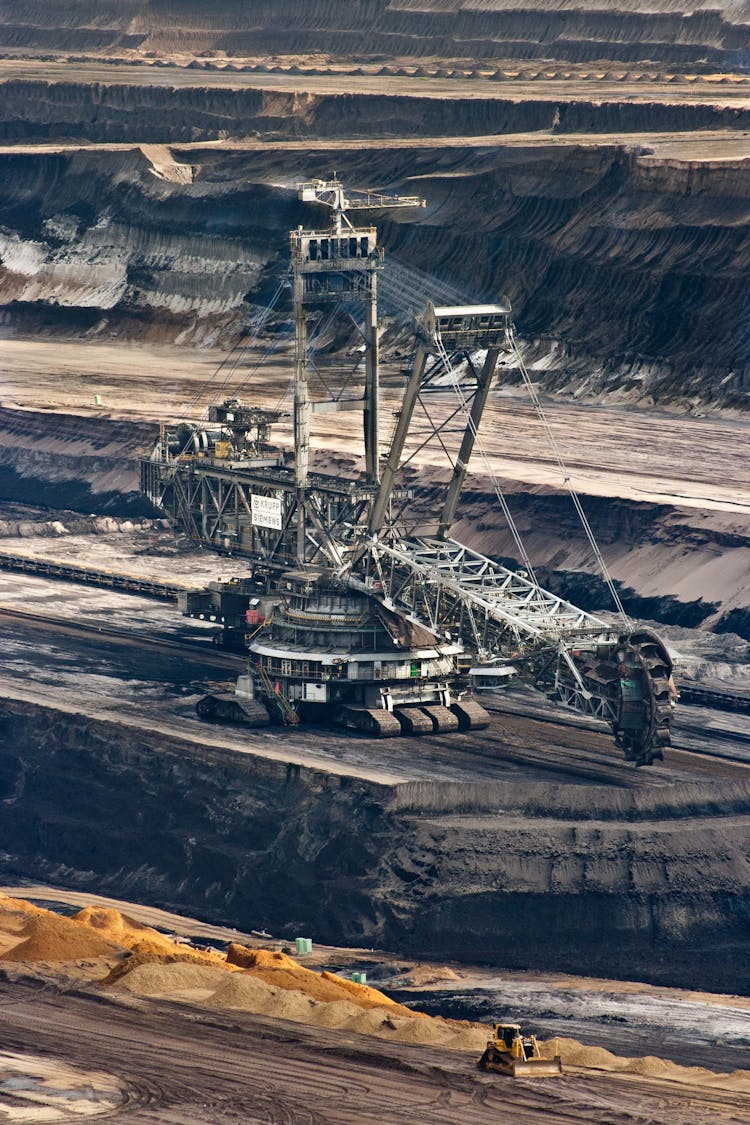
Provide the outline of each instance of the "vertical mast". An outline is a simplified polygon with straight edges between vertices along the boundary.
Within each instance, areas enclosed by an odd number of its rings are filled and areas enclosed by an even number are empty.
[[[366,341],[366,364],[363,417],[366,473],[368,483],[377,484],[379,480],[379,457],[378,438],[379,416],[379,351],[377,301],[377,271],[373,269],[368,272],[369,287],[366,298],[366,324],[365,329]]]
[[[379,262],[368,256],[367,263],[363,263],[365,282],[364,294],[365,308],[365,361],[366,365],[364,397],[363,422],[366,474],[368,483],[375,484],[379,478],[378,438],[379,360],[377,301],[377,269]],[[355,232],[345,213],[351,201],[347,199],[343,186],[334,172],[331,183],[333,220],[332,231],[336,238],[341,238],[344,233],[344,225],[356,236]]]
[[[291,234],[296,335],[295,368],[295,483],[297,495],[297,561],[304,564],[306,552],[306,498],[310,449],[310,425],[312,412],[362,409],[366,478],[370,486],[379,484],[379,350],[377,296],[377,272],[382,266],[383,254],[377,245],[377,232],[375,226],[355,227],[348,216],[347,211],[420,207],[426,205],[419,197],[389,196],[371,191],[347,193],[334,172],[330,181],[316,180],[298,184],[298,197],[302,202],[321,203],[331,209],[331,221],[327,230],[306,230],[301,227]],[[307,374],[305,302],[340,301],[346,298],[356,298],[363,301],[365,308],[365,393],[356,399],[340,397],[330,402],[310,402]]]
[[[447,534],[455,519],[459,498],[463,487],[478,431],[493,379],[501,349],[495,344],[488,348],[483,367],[477,378],[477,386],[467,420],[459,452],[454,466],[452,478],[445,499],[440,519],[438,533],[442,538]]]
[[[297,534],[296,539],[296,558],[299,566],[305,562],[306,540],[306,496],[309,466],[310,430],[311,407],[309,395],[306,354],[306,315],[304,307],[304,281],[298,258],[293,252],[293,301],[295,317],[294,411],[294,433]]]

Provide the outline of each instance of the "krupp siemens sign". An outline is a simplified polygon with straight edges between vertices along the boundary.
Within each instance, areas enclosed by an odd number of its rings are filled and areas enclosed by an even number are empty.
[[[278,530],[282,530],[282,501],[277,498],[251,494],[251,514],[253,525]]]

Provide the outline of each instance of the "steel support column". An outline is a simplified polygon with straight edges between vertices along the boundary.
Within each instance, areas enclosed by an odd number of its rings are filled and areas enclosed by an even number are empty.
[[[404,446],[419,393],[427,359],[427,351],[424,345],[419,344],[404,396],[396,429],[391,444],[379,489],[374,502],[368,526],[368,534],[377,535],[382,528],[388,504],[390,500],[396,474],[399,468]]]
[[[478,430],[491,386],[500,351],[500,347],[490,347],[487,352],[485,362],[478,378],[476,392],[473,398],[469,416],[467,420],[460,448],[442,510],[438,531],[439,536],[444,537],[454,522],[458,502],[464,483],[469,463],[475,444]]]

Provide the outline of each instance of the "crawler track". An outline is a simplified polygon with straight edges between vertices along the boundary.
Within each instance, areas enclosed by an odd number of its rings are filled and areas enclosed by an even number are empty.
[[[278,729],[265,734],[279,749],[291,740],[318,753],[325,745],[335,762],[366,760],[420,777],[433,766],[441,779],[493,778],[504,772],[584,784],[609,784],[628,787],[641,784],[637,771],[610,747],[607,733],[591,721],[548,709],[545,703],[515,699],[482,701],[496,718],[490,729],[479,734],[447,734],[380,740],[357,733],[312,728],[305,734]],[[65,653],[65,662],[76,664],[78,651],[86,654],[87,664],[99,653],[91,670],[120,677],[124,666],[146,681],[158,670],[158,681],[165,684],[172,676],[177,684],[208,679],[230,680],[246,666],[242,657],[214,649],[204,641],[185,638],[168,639],[103,624],[47,617],[10,608],[0,608],[0,622],[20,630],[33,643],[35,636]],[[701,775],[712,779],[743,777],[750,763],[747,735],[731,739],[700,721],[685,720],[690,708],[681,708],[673,745],[665,762],[647,771],[660,781],[687,780]],[[228,745],[240,738],[245,746],[257,741],[245,727],[210,727],[213,739],[225,737]],[[40,656],[37,662],[43,682],[51,669]],[[185,718],[174,719],[175,734],[185,728]]]

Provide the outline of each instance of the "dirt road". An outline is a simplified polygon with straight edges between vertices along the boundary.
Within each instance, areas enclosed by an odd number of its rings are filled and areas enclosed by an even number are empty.
[[[609,80],[594,66],[575,82],[554,78],[540,79],[511,78],[499,84],[486,78],[472,79],[400,76],[387,76],[388,95],[447,98],[487,98],[528,100],[559,98],[567,100],[628,100],[647,104],[657,101],[672,105],[698,104],[750,106],[750,84],[744,76],[711,76],[676,86],[664,78]],[[374,94],[383,92],[384,78],[376,74],[353,75],[333,72],[324,75],[288,74],[195,70],[174,66],[157,69],[94,62],[50,61],[5,58],[0,61],[0,80],[34,80],[153,86],[276,90],[286,92],[307,92],[320,95],[345,93]]]
[[[653,1079],[578,1073],[528,1087],[477,1073],[472,1056],[404,1045],[392,1046],[373,1039],[254,1017],[243,1012],[200,1014],[198,1010],[137,1000],[123,1006],[84,992],[60,996],[27,983],[0,984],[2,1038],[7,1050],[43,1055],[64,1064],[108,1072],[119,1080],[122,1091],[121,1118],[138,1125],[155,1122],[185,1125],[230,1122],[338,1123],[342,1124],[444,1122],[474,1125],[511,1120],[518,1124],[590,1122],[599,1125],[713,1125],[717,1122],[747,1122],[750,1118],[750,1099],[743,1095],[682,1086]]]

